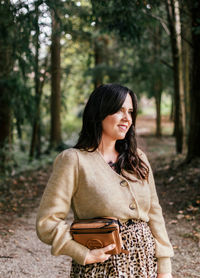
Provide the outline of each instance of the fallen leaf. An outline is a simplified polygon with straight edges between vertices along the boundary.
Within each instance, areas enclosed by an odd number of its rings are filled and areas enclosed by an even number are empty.
[[[195,218],[194,217],[190,215],[185,215],[185,217],[187,220],[191,220]]]
[[[196,211],[200,208],[195,207],[194,208],[191,204],[187,209],[187,211]]]
[[[173,181],[174,177],[172,176],[171,176],[168,181],[169,182]]]
[[[178,221],[176,220],[172,220],[168,223],[171,224],[177,224]]]
[[[179,218],[179,220],[184,218],[185,216],[183,214],[179,214],[175,217],[177,217],[178,220]]]
[[[200,239],[200,233],[196,232],[194,232],[194,236]]]
[[[178,249],[178,246],[174,245],[176,246],[173,246],[173,249]]]
[[[25,181],[25,177],[24,176],[20,176],[19,179],[21,181]]]

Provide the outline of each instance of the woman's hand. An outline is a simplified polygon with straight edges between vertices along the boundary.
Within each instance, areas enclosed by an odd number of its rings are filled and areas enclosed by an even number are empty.
[[[86,264],[90,264],[94,263],[103,262],[107,260],[108,260],[111,255],[109,254],[107,254],[105,253],[115,248],[116,245],[115,244],[111,244],[103,248],[90,250],[86,258],[85,263]]]
[[[173,278],[171,273],[168,273],[162,274],[161,273],[157,275],[157,278]]]

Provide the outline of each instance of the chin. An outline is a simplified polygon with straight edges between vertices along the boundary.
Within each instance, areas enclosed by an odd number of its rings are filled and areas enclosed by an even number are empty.
[[[126,134],[123,135],[119,136],[118,135],[117,140],[123,140],[125,138]]]

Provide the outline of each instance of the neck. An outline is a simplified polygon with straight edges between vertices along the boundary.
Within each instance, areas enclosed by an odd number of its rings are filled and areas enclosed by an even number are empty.
[[[106,161],[108,162],[110,161],[115,162],[117,159],[118,154],[115,148],[115,146],[116,140],[111,140],[107,138],[104,136],[101,141],[98,147],[98,149],[101,153]]]

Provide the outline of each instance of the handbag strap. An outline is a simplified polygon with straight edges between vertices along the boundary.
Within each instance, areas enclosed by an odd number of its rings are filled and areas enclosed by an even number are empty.
[[[110,218],[93,218],[95,219],[99,219],[101,220],[97,222],[104,223],[105,223],[105,225],[99,228],[103,228],[115,223],[115,224],[119,225],[119,223],[120,225],[119,220]]]
[[[79,222],[86,223],[94,222],[94,220],[98,220],[99,223],[105,223],[105,225],[101,227],[98,228],[102,229],[114,223],[120,226],[120,224],[119,220],[110,218],[105,218],[101,217],[103,218],[96,218],[88,219],[84,219],[78,220],[78,219],[73,221],[73,225],[75,223],[81,223]]]

